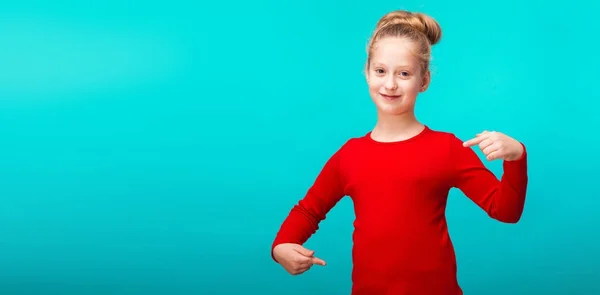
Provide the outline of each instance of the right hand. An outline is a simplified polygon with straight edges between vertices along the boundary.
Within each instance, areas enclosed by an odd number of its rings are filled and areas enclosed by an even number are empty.
[[[298,244],[288,243],[284,243],[276,246],[273,250],[273,254],[276,261],[288,272],[293,275],[296,275],[304,273],[314,265],[318,265],[325,266],[326,262],[314,256],[314,250],[309,250]]]

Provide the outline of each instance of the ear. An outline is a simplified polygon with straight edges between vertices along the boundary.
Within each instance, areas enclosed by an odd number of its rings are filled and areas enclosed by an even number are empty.
[[[427,89],[430,83],[431,77],[430,72],[428,69],[425,74],[426,75],[423,75],[422,83],[421,87],[420,92],[425,92]]]

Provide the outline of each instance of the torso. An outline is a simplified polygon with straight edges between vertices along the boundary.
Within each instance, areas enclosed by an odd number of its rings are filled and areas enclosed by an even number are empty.
[[[459,294],[456,278],[456,271],[454,251],[448,234],[445,216],[445,211],[450,182],[449,154],[446,141],[449,136],[445,133],[433,131],[427,128],[413,138],[399,142],[378,142],[372,139],[369,134],[351,141],[346,148],[352,150],[346,153],[352,157],[342,157],[341,168],[345,192],[353,200],[356,214],[353,253],[354,268],[353,272],[354,286],[354,294],[377,294],[369,286],[386,286],[407,292],[397,294],[414,294],[409,292],[413,288],[421,292],[441,283],[448,292],[430,294]]]

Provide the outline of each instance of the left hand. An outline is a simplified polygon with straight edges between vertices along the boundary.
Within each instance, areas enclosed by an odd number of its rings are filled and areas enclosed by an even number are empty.
[[[478,145],[488,160],[502,159],[506,161],[513,161],[521,158],[524,152],[524,148],[520,142],[504,134],[493,131],[484,131],[481,133],[477,134],[475,138],[469,140],[463,143],[463,146],[468,147]]]

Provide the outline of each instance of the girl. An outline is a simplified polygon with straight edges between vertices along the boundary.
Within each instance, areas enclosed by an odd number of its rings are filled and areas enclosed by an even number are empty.
[[[325,265],[324,261],[302,246],[318,228],[319,223],[339,200],[347,195],[353,199],[355,211],[352,257],[352,295],[396,294],[459,295],[463,293],[457,282],[455,253],[448,233],[445,210],[449,190],[455,186],[493,218],[505,223],[517,223],[523,211],[528,180],[525,146],[517,140],[498,132],[484,131],[464,143],[451,133],[433,130],[417,120],[413,111],[418,93],[426,90],[430,82],[429,64],[431,47],[441,39],[441,28],[435,20],[424,14],[405,11],[392,11],[380,19],[368,45],[368,57],[365,70],[370,95],[377,109],[377,122],[374,128],[364,136],[349,139],[327,162],[306,194],[293,208],[281,226],[272,247],[272,257],[288,272],[295,275],[306,271],[314,264]],[[482,163],[470,146],[479,146],[488,160],[503,159],[504,174],[500,181]]]

